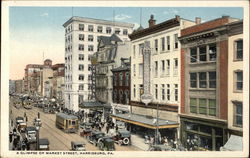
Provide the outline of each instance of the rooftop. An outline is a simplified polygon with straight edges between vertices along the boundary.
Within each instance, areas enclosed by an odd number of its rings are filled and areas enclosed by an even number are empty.
[[[121,22],[115,22],[107,20],[98,19],[90,18],[75,16],[72,17],[62,25],[65,27],[71,23],[71,22],[76,21],[89,23],[98,24],[110,25],[114,26],[123,27],[128,27],[132,29],[134,26],[135,25],[131,23]]]

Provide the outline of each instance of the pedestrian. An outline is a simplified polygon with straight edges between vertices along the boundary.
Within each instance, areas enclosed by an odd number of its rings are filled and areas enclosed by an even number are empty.
[[[28,122],[28,117],[26,115],[26,122]]]
[[[24,117],[26,117],[26,112],[24,112]]]
[[[102,127],[101,129],[101,125],[99,125],[99,131],[101,131]]]
[[[10,144],[12,142],[13,134],[13,132],[10,132],[9,134],[9,138]]]
[[[40,113],[38,111],[38,118],[40,118]]]
[[[25,150],[26,148],[25,142],[23,140],[22,142],[22,150]]]
[[[106,132],[108,135],[109,129],[109,124],[106,128]]]

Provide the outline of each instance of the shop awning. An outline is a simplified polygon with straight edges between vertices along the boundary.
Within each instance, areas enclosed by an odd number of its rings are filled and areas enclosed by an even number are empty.
[[[142,115],[126,113],[127,114],[113,114],[110,116],[118,120],[129,123],[144,127],[154,129],[158,128],[157,127],[156,118],[146,116]],[[179,125],[178,122],[169,120],[158,119],[158,127],[159,129],[172,128],[178,128]]]
[[[109,104],[102,104],[101,102],[95,101],[84,101],[86,102],[81,102],[83,103],[79,104],[79,107],[85,109],[83,108],[88,109],[98,109],[107,108],[111,108],[111,105]]]
[[[220,150],[223,151],[243,151],[243,138],[241,136],[231,135],[229,139],[226,144],[222,147],[221,148]]]

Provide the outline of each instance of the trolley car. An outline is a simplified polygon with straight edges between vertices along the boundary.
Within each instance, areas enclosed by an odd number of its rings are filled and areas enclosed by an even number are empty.
[[[73,133],[77,133],[79,126],[78,117],[74,116],[75,115],[70,115],[63,113],[57,113],[56,116],[56,127],[63,130],[64,131],[68,133],[75,132]]]

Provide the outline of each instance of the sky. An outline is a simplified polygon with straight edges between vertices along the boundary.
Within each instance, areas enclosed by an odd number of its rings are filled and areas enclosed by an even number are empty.
[[[107,20],[113,20],[113,14],[115,21],[134,23],[136,29],[141,24],[144,28],[148,27],[148,21],[151,14],[153,14],[157,24],[170,19],[178,15],[182,18],[193,20],[197,17],[201,17],[203,23],[204,22],[223,16],[221,15],[228,15],[234,18],[243,19],[243,8],[237,7],[188,7],[140,7],[75,7],[23,7],[19,6],[17,7],[9,7],[9,14],[10,60],[10,79],[16,80],[24,78],[24,69],[27,64],[42,64],[43,59],[51,59],[54,64],[64,62],[64,29],[62,25],[73,16],[77,16],[84,17]],[[142,11],[141,18],[140,17],[140,10]],[[44,58],[42,57],[44,52]]]

